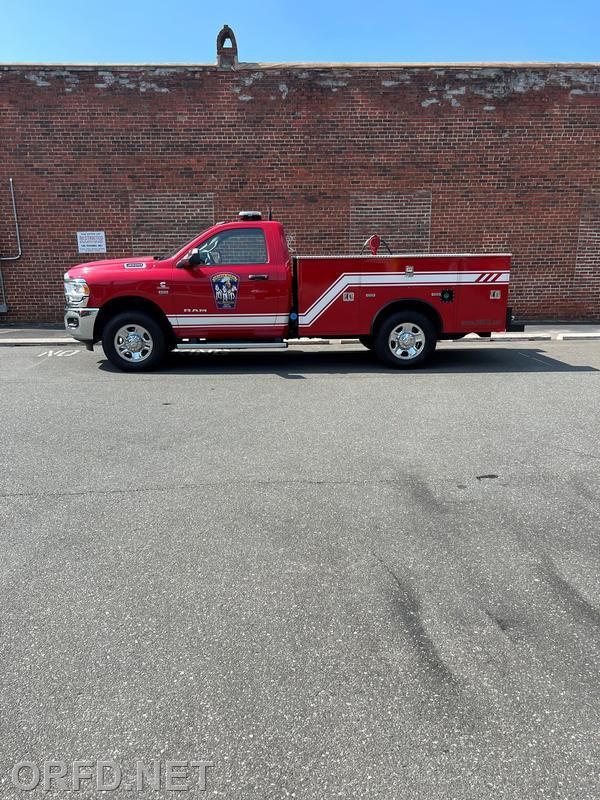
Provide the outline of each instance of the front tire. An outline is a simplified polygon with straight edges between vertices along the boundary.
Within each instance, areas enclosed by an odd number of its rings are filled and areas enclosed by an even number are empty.
[[[149,371],[157,368],[163,360],[167,350],[165,333],[159,323],[149,314],[139,311],[132,311],[120,313],[108,321],[104,328],[102,339],[102,345],[105,355],[112,364],[125,371],[136,372]]]
[[[427,317],[416,311],[408,310],[395,313],[382,322],[375,336],[374,343],[374,350],[379,359],[388,366],[398,369],[410,369],[419,367],[431,356],[435,349],[437,339],[435,327]]]

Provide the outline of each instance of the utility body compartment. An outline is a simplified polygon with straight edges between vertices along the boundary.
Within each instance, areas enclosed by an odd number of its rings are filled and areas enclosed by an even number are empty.
[[[483,255],[464,254],[458,255],[405,254],[382,256],[301,256],[296,259],[298,291],[299,336],[335,336],[370,335],[379,315],[392,305],[398,302],[431,309],[438,323],[438,332],[443,335],[499,331],[505,330],[511,256],[505,254]]]

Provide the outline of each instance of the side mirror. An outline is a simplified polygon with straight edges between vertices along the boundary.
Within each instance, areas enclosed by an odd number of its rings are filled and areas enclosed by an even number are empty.
[[[201,266],[206,264],[206,255],[200,251],[201,252],[196,252],[192,254],[192,256],[188,259],[188,263],[190,267]]]
[[[206,263],[206,257],[204,253],[200,252],[197,252],[192,254],[189,258],[184,258],[177,262],[176,267],[181,269],[185,269],[205,265]]]

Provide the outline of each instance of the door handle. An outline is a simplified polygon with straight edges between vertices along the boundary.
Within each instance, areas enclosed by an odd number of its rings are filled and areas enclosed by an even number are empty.
[[[269,278],[270,277],[266,274],[250,274],[249,277],[250,280],[268,280]]]

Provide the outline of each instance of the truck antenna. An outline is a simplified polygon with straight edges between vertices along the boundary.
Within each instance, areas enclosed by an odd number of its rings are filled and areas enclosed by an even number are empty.
[[[267,217],[268,221],[272,221],[272,208],[270,204],[268,206],[268,215]]]

